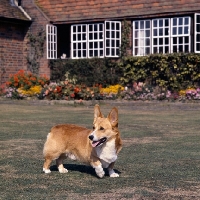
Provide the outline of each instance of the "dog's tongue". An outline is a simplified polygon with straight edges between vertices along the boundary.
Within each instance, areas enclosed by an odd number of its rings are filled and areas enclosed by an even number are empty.
[[[92,147],[96,147],[98,145],[99,141],[93,141],[92,143]]]

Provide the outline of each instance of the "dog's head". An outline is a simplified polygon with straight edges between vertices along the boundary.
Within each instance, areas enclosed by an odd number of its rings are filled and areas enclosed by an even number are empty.
[[[95,147],[99,146],[103,144],[107,141],[108,141],[114,137],[118,134],[118,128],[117,130],[118,124],[118,112],[117,108],[114,107],[110,112],[107,118],[104,117],[101,112],[100,109],[99,105],[95,105],[94,110],[94,118],[93,127],[93,131],[89,136],[89,138],[91,141],[92,146]]]

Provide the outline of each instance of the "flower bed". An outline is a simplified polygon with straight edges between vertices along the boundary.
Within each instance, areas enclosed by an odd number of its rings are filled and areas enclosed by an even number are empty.
[[[9,80],[6,84],[1,86],[0,91],[1,96],[13,99],[24,99],[28,97],[32,97],[40,99],[57,100],[93,100],[91,99],[100,100],[113,99],[136,100],[140,100],[144,101],[149,100],[162,100],[175,101],[196,100],[200,100],[200,88],[188,88],[185,90],[181,90],[177,92],[172,92],[166,89],[167,88],[155,87],[139,82],[140,83],[135,82],[128,87],[124,87],[119,84],[115,85],[111,85],[107,87],[103,88],[101,84],[95,84],[92,88],[85,85],[77,85],[72,83],[67,80],[60,82],[51,82],[46,76],[40,77],[35,76],[31,73],[25,73],[22,69],[19,72],[11,76]]]

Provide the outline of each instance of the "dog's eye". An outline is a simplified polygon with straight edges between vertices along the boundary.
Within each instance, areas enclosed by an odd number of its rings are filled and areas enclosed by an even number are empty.
[[[100,127],[100,130],[104,130],[104,128],[102,127]]]
[[[93,125],[93,130],[95,130],[95,127]]]

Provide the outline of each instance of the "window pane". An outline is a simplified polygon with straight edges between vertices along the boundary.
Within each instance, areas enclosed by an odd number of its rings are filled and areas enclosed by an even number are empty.
[[[185,43],[189,43],[189,36],[186,36],[185,39]]]
[[[120,24],[118,23],[116,23],[116,30],[120,30]]]
[[[179,18],[178,21],[179,19],[179,23],[177,24],[182,25],[183,25],[183,18]]]
[[[185,18],[185,22],[184,23],[185,25],[189,25],[189,18]]]
[[[159,36],[163,36],[163,29],[161,27],[159,30]]]
[[[167,46],[165,46],[165,53],[169,53],[169,47]]]
[[[183,32],[182,27],[179,27],[178,30],[178,34],[183,34]]]
[[[153,32],[153,36],[157,36],[158,34],[157,33],[157,29],[154,29]]]
[[[165,44],[169,44],[169,38],[165,38]]]
[[[164,33],[166,36],[169,35],[169,28],[165,28],[165,33]]]
[[[173,44],[177,44],[177,38],[175,36],[173,39]]]
[[[195,50],[200,51],[200,43],[197,43],[197,48],[196,46],[197,49]]]
[[[82,40],[81,39],[81,34],[78,34],[78,41]]]
[[[140,24],[140,29],[144,29],[144,21],[141,21]]]
[[[165,19],[165,26],[169,26],[169,19]]]
[[[146,44],[144,45],[149,46],[150,46],[150,39],[146,39],[145,42],[146,40]]]
[[[157,20],[153,20],[153,26],[156,27],[157,27]]]
[[[100,48],[103,48],[103,42],[100,42]]]
[[[163,20],[159,20],[159,27],[163,27]]]
[[[159,47],[159,53],[163,53],[163,47]]]
[[[94,29],[92,30],[97,31],[98,29],[98,25],[96,24],[94,24]]]
[[[179,44],[183,44],[183,38],[181,37],[179,37]]]
[[[185,52],[189,52],[189,45],[185,45]]]
[[[146,32],[145,37],[150,37],[150,30],[146,30],[145,32],[145,34]]]
[[[172,33],[173,35],[177,35],[177,29],[175,28],[173,28]]]
[[[154,38],[153,41],[153,45],[157,45],[158,43],[157,42],[157,38]]]
[[[97,34],[98,33],[94,33],[94,40],[97,40],[98,39]]]
[[[200,32],[200,24],[196,24],[196,31],[199,32]]]
[[[94,48],[98,48],[98,43],[96,42],[94,42]]]
[[[177,18],[174,18],[173,20],[173,24],[174,26],[177,25]]]
[[[184,34],[189,34],[188,29],[188,27],[184,27]]]
[[[150,27],[150,21],[146,21],[146,28],[149,29]]]
[[[150,48],[148,48],[150,47],[146,48],[146,53],[147,55],[150,54]]]
[[[163,38],[159,38],[159,45],[163,45]]]
[[[179,52],[183,52],[183,46],[181,45],[179,45]]]
[[[89,25],[89,31],[91,32],[93,29],[93,25]]]
[[[196,41],[199,42],[200,42],[200,34],[197,34],[196,37]]]
[[[138,29],[139,27],[139,22],[135,22],[135,29]]]

